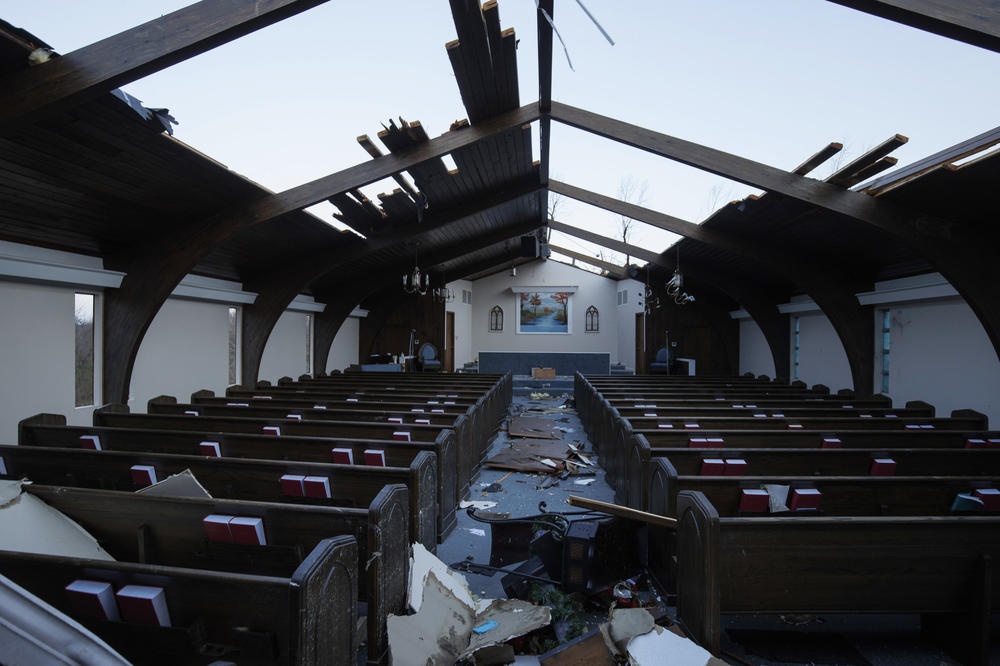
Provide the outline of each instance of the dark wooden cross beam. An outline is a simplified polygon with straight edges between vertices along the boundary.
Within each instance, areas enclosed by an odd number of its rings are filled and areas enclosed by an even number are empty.
[[[826,146],[797,167],[791,171],[794,174],[804,176],[809,173],[836,154],[844,147],[840,142],[832,142]]]
[[[554,21],[554,0],[540,0],[536,12],[538,41],[539,103],[540,117],[539,129],[540,141],[539,176],[542,185],[547,186],[549,175],[551,132],[551,123],[550,114],[552,99],[553,29],[543,15],[544,10]],[[543,224],[548,220],[548,191],[539,194],[541,222]]]
[[[615,251],[635,257],[644,261],[666,267],[669,266],[669,261],[661,255],[643,248],[636,246],[554,220],[549,220],[550,228]]]
[[[877,164],[885,165],[884,158],[897,148],[908,142],[908,138],[900,134],[896,134],[836,171],[824,180],[827,182],[844,187],[848,187],[861,181],[864,176],[859,179],[859,174],[871,174],[872,167]],[[895,163],[895,159],[890,165],[882,166],[883,170]]]
[[[200,0],[202,1],[51,60],[46,63],[14,72],[0,80],[0,133],[4,133],[97,97],[123,85],[205,52],[247,34],[324,3],[327,0],[257,0],[253,2],[239,2],[232,0]]]
[[[339,194],[382,179],[504,131],[536,120],[538,116],[537,104],[530,104],[478,124],[436,137],[402,153],[386,155],[276,194],[266,196],[243,207],[208,219],[179,224],[162,236],[131,248],[121,255],[120,266],[128,272],[118,289],[109,291],[105,298],[104,372],[103,399],[107,402],[127,402],[131,375],[138,349],[147,328],[164,302],[183,277],[216,246],[241,228],[270,220],[301,209]]]
[[[478,274],[496,267],[501,266],[505,267],[529,261],[530,260],[523,257],[524,261],[518,262],[517,260],[522,258],[520,252],[519,246],[508,252],[495,256],[469,263],[463,264],[455,268],[451,269],[450,273],[454,276],[454,279],[464,279]]]
[[[553,252],[561,254],[602,269],[618,279],[626,278],[625,267],[614,264],[570,249],[550,244],[549,247]]]
[[[1000,52],[1000,9],[994,0],[828,0],[837,4],[989,50]]]

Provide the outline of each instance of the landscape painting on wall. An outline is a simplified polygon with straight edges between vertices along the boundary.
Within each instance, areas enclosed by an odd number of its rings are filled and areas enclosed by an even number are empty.
[[[518,333],[531,333],[566,334],[570,333],[569,324],[569,308],[570,292],[524,292],[519,294],[520,300],[518,327]]]

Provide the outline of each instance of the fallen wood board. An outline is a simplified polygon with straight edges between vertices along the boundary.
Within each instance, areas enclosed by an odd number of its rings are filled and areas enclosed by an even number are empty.
[[[521,439],[512,441],[511,446],[502,450],[487,460],[484,465],[489,467],[522,471],[550,473],[554,471],[552,467],[546,465],[540,460],[545,459],[552,460],[557,464],[566,460],[568,453],[568,448],[564,443],[544,440]]]
[[[551,651],[539,656],[538,660],[541,666],[614,666],[615,663],[610,654],[598,629],[595,629],[580,637],[558,647]]]
[[[624,518],[661,526],[675,528],[677,523],[675,519],[634,509],[627,507],[578,496],[571,496],[566,499],[570,505]]]
[[[557,425],[552,419],[536,417],[512,417],[508,427],[508,431],[511,436],[518,437],[525,437],[547,439],[561,439],[561,433],[556,430]]]

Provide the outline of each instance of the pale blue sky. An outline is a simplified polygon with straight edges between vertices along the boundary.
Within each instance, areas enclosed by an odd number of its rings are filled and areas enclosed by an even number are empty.
[[[1000,124],[1000,89],[996,84],[1000,55],[818,0],[584,0],[590,10],[617,42],[612,48],[572,0],[556,0],[555,21],[567,44],[576,72],[570,71],[557,41],[554,57],[554,99],[789,170],[832,140],[845,143],[845,161],[899,132],[911,141],[894,153],[904,165]],[[365,132],[373,137],[390,116],[421,121],[432,137],[465,115],[443,45],[456,37],[447,0],[333,1],[124,87],[148,106],[169,108],[180,122],[175,137],[266,187],[279,191],[367,159],[354,137]],[[716,206],[751,192],[746,187],[553,123],[551,177],[613,196],[628,175],[648,182],[645,206],[698,222]],[[23,2],[4,1],[0,17],[33,33],[62,54],[191,3],[185,0],[35,0]],[[522,104],[537,99],[535,1],[500,0],[501,25],[517,31]],[[608,235],[617,235],[618,218],[566,200],[559,208],[560,220]],[[639,224],[631,242],[660,252],[675,239],[674,235]],[[587,244],[555,234],[554,242],[595,253]],[[396,186],[390,181],[364,188],[370,196]],[[312,209],[329,221],[331,206]]]

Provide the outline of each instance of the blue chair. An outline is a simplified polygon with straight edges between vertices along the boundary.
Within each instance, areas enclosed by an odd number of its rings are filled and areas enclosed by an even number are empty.
[[[654,361],[649,364],[649,372],[652,374],[669,374],[670,363],[669,362],[669,356],[667,348],[663,347],[657,351]]]
[[[417,364],[420,370],[424,372],[440,371],[442,367],[442,363],[437,357],[438,352],[435,346],[429,342],[425,342],[420,347],[417,354]]]

